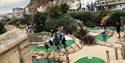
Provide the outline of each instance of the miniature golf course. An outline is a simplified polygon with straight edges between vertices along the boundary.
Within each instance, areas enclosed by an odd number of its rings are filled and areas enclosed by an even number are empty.
[[[94,38],[101,41],[102,43],[103,41],[101,33],[100,35],[98,35]],[[89,31],[94,30],[100,30],[100,28],[87,28],[85,29]],[[112,31],[116,31],[116,28],[106,28],[106,31],[108,29]],[[107,35],[106,34],[106,39],[108,39],[112,36]],[[120,32],[124,32],[124,30],[122,28]]]
[[[36,52],[38,52],[42,51],[46,52],[46,50],[44,46],[36,46]],[[66,43],[69,48],[74,42],[73,40],[66,40]],[[34,52],[34,45],[30,45],[30,50]],[[49,46],[48,52],[51,52],[52,50],[51,46],[50,48]],[[56,45],[54,48],[55,51],[57,51]],[[61,43],[61,48],[64,48],[62,44]]]
[[[81,58],[74,63],[105,63],[105,61],[99,58],[95,57],[87,56],[89,57],[85,57]]]

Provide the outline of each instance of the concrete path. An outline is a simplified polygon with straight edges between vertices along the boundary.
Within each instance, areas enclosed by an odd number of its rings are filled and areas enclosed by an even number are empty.
[[[69,55],[69,56],[71,63],[73,63],[77,61],[78,59],[88,56],[92,56],[97,57],[103,59],[106,63],[107,61],[106,57],[107,59],[106,54],[106,50],[110,51],[109,52],[110,58],[110,60],[114,60],[115,58],[115,52],[113,48],[104,46],[96,45],[94,46],[82,46],[84,47],[80,50],[74,53]],[[106,44],[110,44],[116,46],[120,46],[120,44],[115,43],[119,41],[119,38],[117,38],[117,35],[115,35],[109,39],[107,43],[106,41]],[[121,55],[121,51],[119,49],[118,51],[118,55],[120,56],[117,56],[121,59],[122,59]],[[124,33],[121,33],[121,35],[122,37]]]

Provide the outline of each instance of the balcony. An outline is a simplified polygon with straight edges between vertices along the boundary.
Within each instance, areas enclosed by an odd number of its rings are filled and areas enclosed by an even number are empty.
[[[110,5],[121,4],[125,3],[125,0],[108,0],[108,5]],[[103,6],[107,5],[105,3],[101,3],[101,7],[102,6]],[[96,4],[97,7],[100,6],[99,2],[98,4]],[[102,2],[106,1],[104,0],[102,1],[100,2]]]

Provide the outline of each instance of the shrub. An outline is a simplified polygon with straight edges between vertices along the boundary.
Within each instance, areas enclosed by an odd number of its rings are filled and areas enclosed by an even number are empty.
[[[86,26],[87,21],[90,21],[91,19],[91,12],[72,12],[74,13],[69,13],[72,18],[77,19],[81,19],[79,20],[83,21],[83,22]]]
[[[45,22],[47,18],[47,13],[46,12],[40,13],[42,12],[38,12],[34,14],[33,18],[34,20],[33,21],[34,25],[35,23],[34,32],[38,32],[45,31]]]
[[[4,24],[1,20],[0,23],[0,34],[2,34],[7,31],[6,30],[4,27]]]
[[[47,31],[49,31],[53,28],[56,30],[58,26],[63,26],[63,28],[65,32],[66,33],[70,33],[70,35],[73,31],[77,31],[76,30],[77,25],[76,27],[76,22],[73,18],[72,19],[70,15],[67,14],[63,15],[63,16],[56,19],[52,18],[49,17],[49,19],[48,17],[45,23]]]
[[[77,31],[72,34],[79,39],[83,42],[84,42],[85,45],[92,45],[96,44],[95,39],[95,37],[93,36],[88,34],[88,31],[87,31],[82,28],[81,27],[80,31]]]
[[[106,22],[106,25],[109,26],[115,26],[116,24],[116,22],[120,22],[120,16],[125,16],[125,12],[124,12],[120,10],[115,10],[117,11],[112,11],[113,13],[110,17]]]

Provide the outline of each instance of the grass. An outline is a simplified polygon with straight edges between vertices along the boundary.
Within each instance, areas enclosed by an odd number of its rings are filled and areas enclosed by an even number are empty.
[[[74,63],[105,63],[105,61],[99,58],[95,57],[83,57],[85,58],[81,58]]]
[[[41,46],[36,46],[37,53],[38,52],[42,51],[46,52],[46,50],[44,46],[42,47],[43,46],[39,47]],[[69,48],[74,42],[73,40],[66,40],[66,43]],[[30,50],[34,52],[34,45],[30,45]],[[51,46],[50,48],[49,46],[48,52],[51,52],[52,50]],[[54,47],[54,50],[57,51],[57,49],[58,48]],[[61,43],[61,48],[64,48],[62,44]]]

